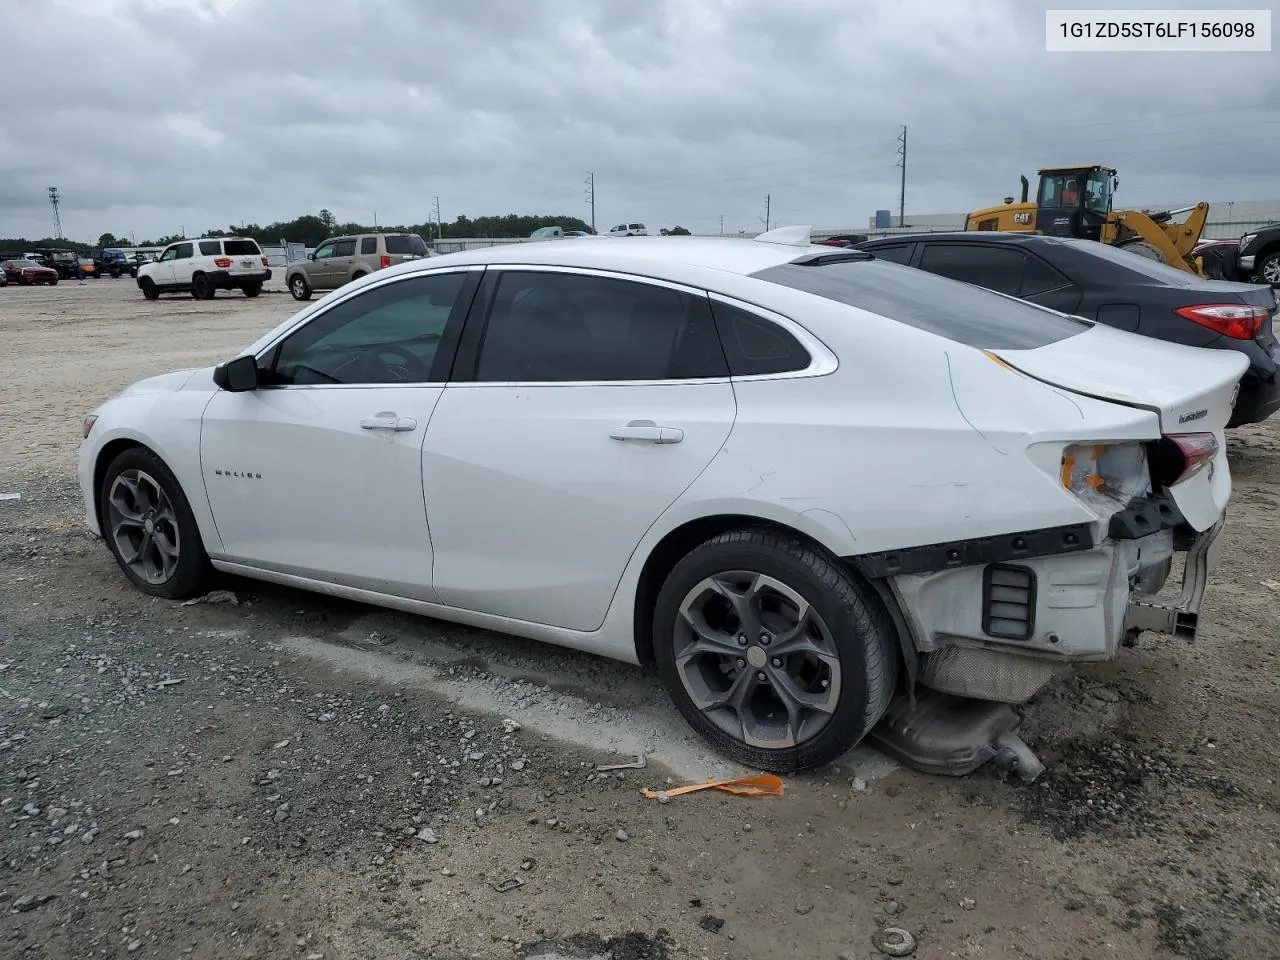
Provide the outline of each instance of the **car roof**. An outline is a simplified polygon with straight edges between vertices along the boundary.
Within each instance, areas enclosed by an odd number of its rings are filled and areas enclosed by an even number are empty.
[[[621,241],[602,242],[593,237],[499,245],[446,254],[429,260],[430,269],[438,269],[453,264],[516,264],[574,266],[629,272],[660,272],[664,264],[694,267],[745,275],[788,262],[809,253],[831,254],[832,248],[824,246],[781,244],[741,238],[678,237],[634,237]],[[428,261],[418,261],[425,268]]]
[[[907,234],[896,234],[873,238],[855,245],[859,247],[868,247],[874,245],[883,245],[895,242],[917,242],[927,240],[957,240],[965,242],[1030,243],[1074,238],[1057,238],[1031,233],[989,231],[956,231],[926,232]]]

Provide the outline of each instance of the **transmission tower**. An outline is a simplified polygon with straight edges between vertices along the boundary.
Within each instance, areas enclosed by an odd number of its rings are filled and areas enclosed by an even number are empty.
[[[60,196],[57,186],[49,186],[47,190],[53,214],[55,230],[55,238],[59,239],[63,239],[63,234],[59,215]]]
[[[899,215],[899,227],[905,227],[905,196],[907,149],[907,126],[903,124],[901,134],[897,138],[899,142],[898,153],[899,158],[896,164],[901,168]]]
[[[589,171],[585,182],[586,186],[585,195],[586,200],[590,206],[590,224],[592,233],[596,232],[595,215],[594,173]]]

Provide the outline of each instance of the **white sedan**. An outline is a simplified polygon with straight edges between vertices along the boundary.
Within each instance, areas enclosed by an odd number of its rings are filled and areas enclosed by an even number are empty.
[[[161,375],[134,385],[86,417],[79,473],[89,523],[140,591],[175,599],[206,591],[214,569],[414,612],[640,663],[652,662],[682,715],[726,754],[759,769],[794,771],[834,759],[881,722],[903,755],[947,769],[950,746],[918,713],[930,703],[1024,702],[1069,664],[1111,658],[1129,634],[1146,629],[1191,633],[1231,488],[1223,436],[1246,358],[1134,336],[852,251],[808,244],[806,232],[782,229],[755,239],[639,238],[615,245],[574,240],[492,247],[422,260],[376,272],[311,304],[222,366]],[[1183,596],[1168,606],[1155,601],[1177,552],[1188,551]]]

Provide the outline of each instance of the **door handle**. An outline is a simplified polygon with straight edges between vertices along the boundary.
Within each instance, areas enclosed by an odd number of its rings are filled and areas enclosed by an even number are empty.
[[[656,424],[651,420],[633,420],[622,426],[614,429],[610,434],[611,438],[620,441],[626,441],[630,440],[662,444],[680,443],[684,435],[683,430],[674,427],[660,426]]]
[[[360,428],[367,430],[377,430],[381,429],[399,432],[416,430],[417,423],[415,419],[406,417],[399,417],[393,413],[382,412],[370,418],[361,419]]]

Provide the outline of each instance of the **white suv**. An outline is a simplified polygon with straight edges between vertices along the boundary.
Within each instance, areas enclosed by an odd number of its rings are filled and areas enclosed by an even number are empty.
[[[609,236],[647,236],[647,229],[643,223],[631,223],[627,224],[620,224],[612,228],[609,232]]]
[[[264,282],[272,277],[268,260],[255,240],[250,238],[223,237],[185,240],[171,244],[154,261],[139,266],[136,281],[144,296],[151,301],[168,292],[189,292],[195,299],[212,299],[218,289],[239,289],[248,297],[258,297]]]

